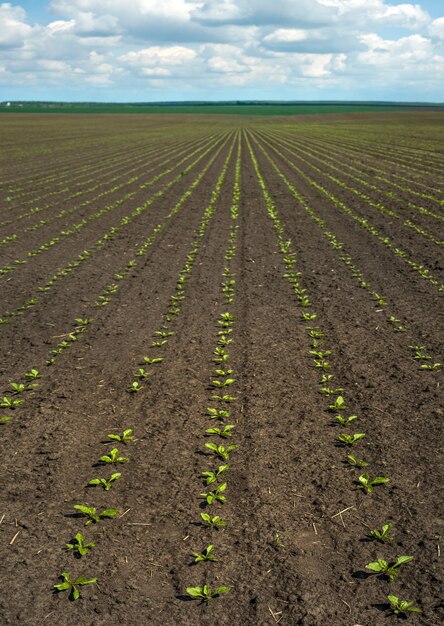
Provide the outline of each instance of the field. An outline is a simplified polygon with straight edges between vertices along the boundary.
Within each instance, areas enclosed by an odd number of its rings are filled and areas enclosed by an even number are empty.
[[[292,118],[202,115],[5,115],[0,118],[1,393],[0,622],[9,625],[248,625],[361,626],[398,623],[386,596],[409,601],[422,612],[402,614],[415,624],[437,626],[444,622],[442,555],[442,398],[444,259],[444,112],[380,112]],[[62,572],[94,582],[64,590]],[[194,596],[204,584],[220,594],[203,602]],[[79,552],[79,532],[90,546]]]

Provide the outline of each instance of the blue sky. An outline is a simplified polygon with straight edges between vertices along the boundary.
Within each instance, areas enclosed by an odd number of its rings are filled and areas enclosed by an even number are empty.
[[[424,0],[414,3],[379,0],[25,0],[6,2],[0,1],[0,99],[127,101],[265,99],[282,100],[301,100],[320,99],[353,100],[444,101],[444,0]]]

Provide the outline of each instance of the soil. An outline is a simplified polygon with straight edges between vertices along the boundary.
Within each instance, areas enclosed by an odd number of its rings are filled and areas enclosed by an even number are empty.
[[[174,116],[100,117],[49,116],[12,116],[0,129],[14,164],[2,157],[0,220],[40,202],[32,199],[49,193],[47,217],[92,196],[86,164],[97,165],[98,154],[107,156],[97,175],[105,186],[122,162],[122,172],[131,170],[131,159],[170,145],[174,165],[178,141],[212,147],[207,156],[152,203],[149,208],[44,294],[37,288],[176,176],[189,162],[144,190],[138,187],[161,169],[128,186],[136,195],[118,208],[1,278],[3,313],[36,296],[39,302],[0,326],[2,395],[24,401],[14,410],[0,410],[13,419],[0,425],[0,457],[3,462],[0,485],[0,622],[9,625],[211,625],[367,626],[399,622],[388,610],[387,594],[411,601],[422,610],[407,617],[417,625],[438,626],[444,622],[441,546],[444,527],[442,504],[442,371],[423,371],[412,357],[411,345],[424,345],[432,363],[443,361],[442,293],[294,172],[290,162],[397,240],[399,246],[442,279],[443,248],[376,213],[345,189],[338,193],[331,182],[274,143],[287,158],[278,157],[260,138],[273,129],[297,138],[300,145],[321,142],[319,128],[324,123],[337,152],[363,141],[360,160],[343,157],[371,181],[371,165],[385,166],[364,148],[373,137],[375,152],[402,139],[401,164],[408,150],[427,149],[427,163],[441,164],[441,175],[434,174],[433,188],[444,188],[444,172],[439,157],[443,113],[317,116],[303,121]],[[238,131],[248,130],[342,243],[372,288],[386,296],[388,310],[405,322],[406,332],[394,333],[383,311],[357,283],[319,227],[295,199],[251,138],[258,166],[292,247],[316,320],[305,322],[290,282],[243,133],[236,255],[229,264],[236,278],[234,303],[227,305],[220,290],[230,232]],[[205,436],[205,429],[215,425],[206,412],[212,401],[219,314],[228,310],[236,317],[229,352],[235,383],[226,391],[237,398],[229,407],[235,429],[231,441]],[[1,248],[1,267],[20,258],[65,227],[115,201],[125,189],[33,232],[23,231],[37,216],[0,228],[0,238],[17,231],[19,240]],[[306,329],[310,324],[323,330],[334,380],[358,420],[348,430],[338,427],[320,386]],[[157,351],[165,360],[148,368],[143,361],[165,320],[177,280],[195,241],[200,245],[178,314],[167,326],[175,334]],[[199,494],[207,490],[200,477],[201,472],[221,465],[204,445],[209,441],[239,446],[230,454],[225,504],[206,506]],[[91,478],[112,474],[97,460],[114,446],[106,435],[133,428],[134,442],[114,445],[129,461],[112,469],[123,474],[110,491],[86,486]],[[98,578],[98,584],[81,587],[81,598],[74,602],[53,588],[61,572]],[[400,555],[414,556],[393,583],[370,573],[365,565],[380,558],[393,562]],[[356,486],[360,472],[345,461],[348,453],[367,461],[370,475],[391,478],[368,495]],[[186,588],[205,584],[230,586],[230,591],[204,605],[188,597]],[[48,354],[76,328],[75,318],[93,318],[86,331],[48,367]],[[117,517],[86,526],[73,507],[78,504],[119,511]],[[231,147],[233,151],[210,221],[202,237],[195,236]],[[97,545],[80,560],[64,547],[80,531]],[[33,367],[42,372],[36,388],[14,396],[9,383],[20,382]],[[214,161],[173,219],[166,216],[213,155]],[[337,437],[341,432],[365,432],[367,437],[350,450],[340,447]],[[384,544],[371,540],[370,531],[392,522],[394,541]],[[190,553],[214,544],[217,562],[194,564]],[[201,524],[201,512],[220,515],[229,524],[217,531]],[[142,365],[152,373],[136,394],[126,392]],[[120,286],[106,307],[95,307],[96,300],[110,282]],[[165,224],[143,257],[134,253],[157,224]],[[417,161],[412,184],[426,185],[432,174]],[[387,178],[396,171],[408,178],[409,170],[393,167],[398,155],[390,149]],[[115,276],[133,257],[138,262],[120,282]],[[68,199],[71,179],[86,196]],[[384,195],[385,207],[399,210],[398,204]],[[137,165],[153,168],[154,155]],[[432,207],[443,214],[443,199]],[[430,231],[434,220],[423,220]]]

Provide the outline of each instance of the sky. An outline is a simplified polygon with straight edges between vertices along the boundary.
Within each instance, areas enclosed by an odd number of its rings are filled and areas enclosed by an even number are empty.
[[[444,102],[444,0],[422,0],[416,4],[385,0],[23,0],[4,2],[0,2],[0,100],[30,100],[140,102],[200,100],[352,100]]]

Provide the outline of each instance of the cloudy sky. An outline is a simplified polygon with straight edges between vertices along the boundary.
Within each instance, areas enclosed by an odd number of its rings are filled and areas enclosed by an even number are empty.
[[[15,2],[0,2],[0,99],[129,101],[265,99],[282,100],[338,99],[355,100],[444,101],[444,0],[421,0],[417,5],[391,0],[19,0]]]

